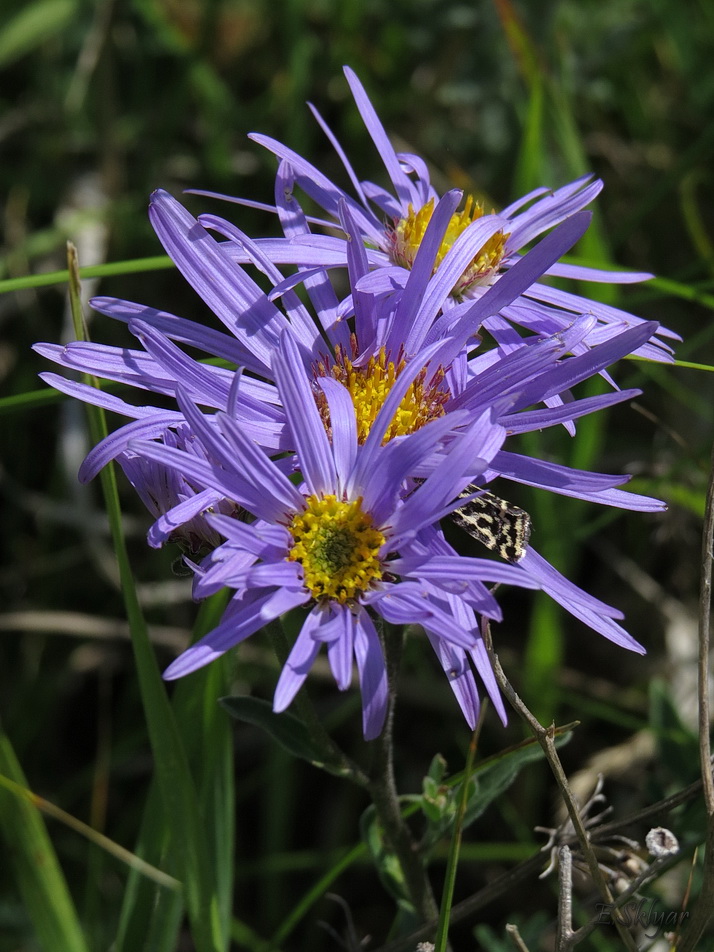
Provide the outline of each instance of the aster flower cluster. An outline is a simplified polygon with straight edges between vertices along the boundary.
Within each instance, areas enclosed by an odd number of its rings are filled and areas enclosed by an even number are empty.
[[[358,79],[346,70],[357,107],[386,167],[395,194],[359,179],[333,134],[317,116],[345,164],[357,198],[340,189],[306,160],[274,140],[253,136],[279,157],[274,204],[285,237],[252,239],[219,215],[194,216],[164,190],[153,193],[149,213],[155,232],[180,271],[222,326],[200,324],[152,307],[112,298],[94,298],[94,309],[126,324],[139,345],[135,350],[85,342],[35,345],[40,353],[68,370],[79,370],[175,400],[171,408],[133,402],[53,373],[42,374],[53,387],[129,419],[88,454],[79,477],[88,481],[109,461],[116,458],[154,517],[149,543],[182,542],[199,599],[225,587],[235,592],[220,624],[167,668],[168,680],[195,671],[293,608],[309,610],[277,683],[273,707],[283,711],[295,696],[323,644],[338,688],[348,688],[356,664],[362,696],[364,737],[377,737],[386,718],[388,691],[381,626],[421,625],[471,727],[480,711],[477,676],[504,722],[505,712],[483,642],[482,623],[502,617],[491,582],[543,590],[582,622],[623,648],[644,650],[618,623],[621,613],[577,588],[536,552],[525,533],[518,547],[497,545],[499,507],[490,509],[483,489],[499,478],[614,507],[650,511],[664,508],[660,501],[620,490],[627,477],[577,470],[505,449],[508,437],[561,424],[574,433],[577,418],[631,398],[639,391],[613,388],[602,396],[574,397],[572,388],[630,354],[671,360],[666,328],[542,283],[543,276],[630,281],[648,276],[579,269],[559,261],[589,227],[589,205],[602,183],[582,179],[555,192],[537,190],[496,215],[455,190],[437,196],[422,158],[395,153]],[[446,539],[440,522],[465,504],[478,508],[490,529],[477,536],[501,558],[462,556]],[[325,219],[309,219],[294,195],[297,187],[324,209]],[[338,267],[347,273],[350,293],[340,298],[330,275]],[[255,266],[273,287],[267,294],[248,272]],[[315,224],[338,228],[342,238],[313,231]]]

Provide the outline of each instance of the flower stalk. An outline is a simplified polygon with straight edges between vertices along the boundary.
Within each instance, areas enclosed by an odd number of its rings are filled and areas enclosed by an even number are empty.
[[[386,663],[388,687],[388,708],[384,729],[372,743],[373,757],[369,772],[369,792],[388,847],[398,858],[407,892],[417,914],[424,923],[437,922],[438,908],[419,848],[402,814],[394,772],[393,749],[393,727],[398,677],[403,645],[402,633],[394,626],[386,624],[381,631]]]

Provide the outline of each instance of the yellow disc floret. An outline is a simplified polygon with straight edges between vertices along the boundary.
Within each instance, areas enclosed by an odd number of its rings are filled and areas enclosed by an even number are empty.
[[[364,443],[377,415],[399,375],[407,365],[403,356],[398,355],[396,360],[389,360],[384,347],[363,366],[357,367],[346,355],[343,348],[337,345],[334,360],[326,358],[316,365],[316,376],[330,376],[342,383],[350,392],[355,410],[359,442]],[[383,442],[414,432],[431,420],[444,415],[444,406],[450,395],[444,384],[444,373],[440,370],[426,383],[426,371],[422,370],[412,382],[400,404],[385,434]],[[329,409],[324,396],[318,395],[318,404],[326,429],[330,432]],[[357,343],[353,341],[353,351]]]
[[[343,604],[354,599],[382,577],[382,568],[378,554],[385,541],[384,535],[374,527],[371,516],[360,508],[363,500],[341,501],[334,495],[319,497],[312,495],[306,499],[306,508],[295,515],[288,528],[294,543],[288,555],[289,560],[302,563],[304,583],[315,599],[333,599]]]
[[[434,199],[432,198],[416,212],[410,203],[407,216],[396,221],[390,231],[391,256],[396,264],[411,269],[434,210]],[[503,256],[508,234],[497,232],[480,248],[455,285],[452,294],[458,298],[477,285],[489,284],[498,272]],[[436,257],[434,267],[435,271],[458,237],[471,224],[483,216],[483,206],[468,195],[463,210],[452,215]]]

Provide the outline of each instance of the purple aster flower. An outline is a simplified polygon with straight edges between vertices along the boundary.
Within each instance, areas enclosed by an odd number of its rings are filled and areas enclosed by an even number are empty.
[[[220,537],[207,521],[204,514],[208,510],[225,514],[230,517],[238,517],[240,510],[234,503],[213,490],[197,490],[182,472],[164,466],[150,459],[127,450],[118,454],[117,459],[125,475],[146,507],[156,520],[152,530],[151,541],[154,546],[162,545],[166,541],[176,543],[188,554],[194,557],[207,550],[215,549],[220,543]],[[205,450],[185,424],[178,424],[176,431],[166,428],[159,438],[167,446],[174,447],[191,456],[206,460]]]
[[[475,376],[488,370],[492,396],[500,386],[503,394],[521,382],[516,376],[499,376],[509,365],[500,363],[524,346],[495,349],[468,361],[468,349],[488,317],[526,288],[581,235],[589,220],[585,212],[569,218],[524,256],[483,296],[441,313],[454,275],[473,254],[480,238],[470,231],[458,238],[448,258],[433,276],[430,263],[431,233],[458,203],[458,194],[450,193],[440,202],[406,285],[389,295],[361,289],[362,281],[370,277],[365,248],[354,242],[349,247],[348,265],[353,293],[340,303],[322,269],[301,275],[313,307],[311,311],[250,239],[210,215],[199,221],[164,191],[153,194],[149,214],[159,237],[185,277],[224,325],[225,331],[186,320],[157,309],[113,298],[98,298],[92,302],[99,311],[125,322],[144,347],[140,350],[78,341],[67,345],[37,344],[36,350],[63,366],[164,395],[174,395],[179,384],[194,402],[213,409],[225,409],[236,365],[245,369],[239,413],[250,435],[271,452],[292,450],[278,393],[271,379],[271,355],[282,332],[288,330],[300,346],[300,360],[315,378],[326,375],[349,382],[353,398],[360,403],[360,388],[369,393],[368,413],[380,405],[372,398],[379,387],[384,397],[397,374],[424,346],[441,340],[438,362],[432,361],[429,375],[414,381],[414,413],[401,413],[402,428],[389,436],[407,433],[435,414],[452,410],[452,399],[467,400],[464,390]],[[546,401],[552,412],[525,418],[518,431],[561,422],[572,429],[576,416],[630,397],[633,391],[573,402],[568,387],[645,344],[657,325],[640,323],[624,333],[600,328],[595,317],[569,323],[579,332],[563,331],[551,336],[561,357],[563,340],[578,357],[581,373],[564,372],[546,380],[542,363],[538,383],[528,390],[530,402]],[[43,378],[58,389],[134,419],[96,448],[87,459],[80,476],[86,480],[135,438],[156,438],[183,419],[180,411],[140,406],[50,373]],[[279,300],[265,293],[226,252],[226,245],[239,240],[280,291]],[[183,344],[228,364],[218,367],[203,363],[181,350]],[[228,234],[230,242],[218,242],[203,225],[219,226]],[[345,203],[341,207],[346,230],[355,228]],[[529,366],[529,353],[521,355]]]
[[[483,206],[467,195],[460,211],[455,202],[444,215],[438,212],[447,195],[440,197],[431,184],[426,163],[416,154],[396,153],[359,79],[347,66],[344,71],[363,122],[385,166],[393,191],[360,180],[336,137],[314,107],[309,107],[336,151],[354,188],[355,198],[328,179],[320,170],[287,146],[268,136],[254,133],[251,137],[281,159],[275,206],[195,189],[191,192],[278,212],[287,238],[258,240],[257,245],[272,262],[297,264],[305,268],[344,266],[350,256],[349,237],[362,240],[369,267],[385,273],[374,276],[377,288],[404,287],[419,258],[427,258],[430,270],[448,266],[463,235],[472,234],[471,255],[459,257],[459,267],[452,267],[448,292],[441,304],[444,310],[480,296],[500,281],[519,260],[525,247],[535,238],[584,210],[602,190],[602,182],[587,175],[557,190],[538,188],[497,213],[485,214]],[[483,326],[500,346],[511,347],[521,342],[513,324],[531,333],[553,334],[567,326],[577,314],[588,313],[597,317],[593,332],[600,340],[606,328],[613,334],[642,320],[624,311],[554,287],[539,280],[543,275],[605,283],[630,283],[648,279],[650,274],[605,271],[553,261],[522,290],[484,318]],[[313,234],[297,216],[289,178],[329,216],[310,221],[331,231],[330,235]],[[638,355],[656,360],[671,360],[671,349],[655,336],[637,350]],[[231,251],[238,260],[248,260],[252,254],[238,240]],[[352,224],[346,230],[342,205],[348,208]],[[679,340],[675,333],[660,327],[657,334]],[[344,230],[345,239],[333,236],[335,226]]]
[[[502,718],[506,716],[481,639],[477,616],[500,619],[500,610],[484,582],[505,582],[535,589],[539,584],[518,566],[451,554],[431,526],[454,507],[459,491],[486,470],[506,435],[488,411],[468,424],[465,410],[436,419],[403,439],[384,441],[388,426],[419,368],[412,364],[395,382],[364,442],[359,443],[355,407],[347,390],[332,378],[319,381],[330,412],[331,440],[328,436],[295,342],[285,333],[273,356],[273,372],[291,428],[302,482],[298,485],[246,433],[232,412],[240,398],[237,384],[226,412],[205,416],[179,391],[178,398],[194,436],[203,443],[207,457],[158,442],[136,442],[129,450],[180,473],[193,484],[232,499],[256,520],[249,523],[224,515],[206,515],[207,522],[226,539],[196,570],[196,593],[200,598],[226,586],[236,591],[221,623],[168,667],[165,678],[179,678],[203,666],[289,610],[310,605],[310,610],[280,675],[274,698],[275,711],[285,710],[302,684],[323,644],[339,689],[348,688],[356,661],[363,701],[363,728],[366,739],[381,732],[387,705],[386,669],[374,616],[399,624],[419,624],[425,629],[471,727],[479,714],[474,668],[478,673]],[[425,480],[405,499],[403,485],[418,460],[433,457],[447,431],[460,427]],[[626,646],[640,650],[631,638]]]
[[[151,544],[160,544],[180,530],[182,522],[244,503],[224,482],[207,484],[193,477],[199,462],[206,472],[217,460],[200,415],[184,412],[192,404],[226,413],[243,434],[269,454],[287,454],[275,466],[283,473],[295,457],[300,470],[299,438],[282,389],[275,384],[274,355],[283,336],[290,341],[294,373],[305,375],[324,433],[334,442],[337,424],[328,395],[339,384],[351,402],[358,445],[365,445],[389,400],[393,413],[382,433],[388,445],[400,445],[439,420],[441,439],[422,445],[423,454],[408,456],[410,468],[401,471],[405,480],[426,479],[440,469],[466,419],[487,418],[509,435],[563,423],[571,428],[578,417],[629,398],[640,391],[621,391],[577,400],[570,389],[649,341],[657,325],[641,322],[615,333],[591,315],[575,318],[560,332],[469,357],[467,347],[489,315],[524,289],[581,234],[589,218],[582,212],[559,225],[480,297],[444,311],[442,307],[463,260],[469,260],[479,236],[467,231],[455,242],[450,258],[433,274],[428,260],[429,230],[454,208],[459,196],[450,193],[439,203],[406,284],[389,295],[361,289],[363,280],[370,277],[365,248],[351,242],[348,263],[352,294],[340,303],[321,269],[302,275],[315,317],[251,240],[223,222],[229,241],[240,241],[275,284],[275,293],[267,296],[204,226],[220,224],[209,216],[198,221],[164,191],[152,196],[151,214],[156,230],[181,271],[227,328],[228,333],[137,304],[106,298],[94,302],[105,313],[126,322],[144,349],[112,348],[101,344],[37,345],[39,351],[62,365],[165,395],[181,396],[176,410],[133,405],[116,396],[49,373],[43,377],[57,388],[133,419],[92,449],[79,474],[89,480],[110,459],[130,452],[135,470],[144,459],[160,467],[181,457],[181,477],[190,489],[180,506],[167,508],[150,532]],[[664,508],[660,501],[619,490],[626,477],[583,472],[497,448],[487,461],[478,460],[481,487],[500,477],[607,505],[649,511]],[[530,547],[518,553],[520,569],[576,617],[620,645],[638,647],[615,621],[621,615],[569,583]],[[167,446],[166,431],[189,432],[204,448],[197,458],[188,447]],[[182,343],[228,363],[229,367],[202,363],[182,350]],[[437,542],[443,555],[457,557],[441,538],[424,530],[430,552]],[[454,650],[438,646],[440,657],[455,671]],[[347,231],[354,226],[346,203],[340,206]],[[157,468],[151,479],[169,480]],[[239,384],[235,364],[243,368]],[[160,506],[171,504],[163,493]]]

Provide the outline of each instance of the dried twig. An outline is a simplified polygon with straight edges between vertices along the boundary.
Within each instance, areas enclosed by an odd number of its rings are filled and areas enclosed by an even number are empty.
[[[582,819],[578,805],[571,791],[555,745],[554,725],[549,728],[544,728],[520,698],[507,679],[493,646],[489,627],[484,625],[484,639],[495,674],[500,687],[514,709],[528,725],[541,746],[555,777],[593,881],[604,902],[609,906],[614,904],[614,899],[600,868]],[[615,925],[625,948],[630,952],[637,952],[635,943],[628,931],[616,920]]]
[[[678,952],[693,952],[714,911],[714,782],[712,775],[710,738],[709,672],[712,578],[712,566],[714,558],[714,455],[713,451],[705,512],[702,547],[702,560],[699,611],[698,703],[699,707],[699,746],[704,800],[707,813],[707,839],[703,865],[703,881],[699,896],[686,929],[679,944]]]

